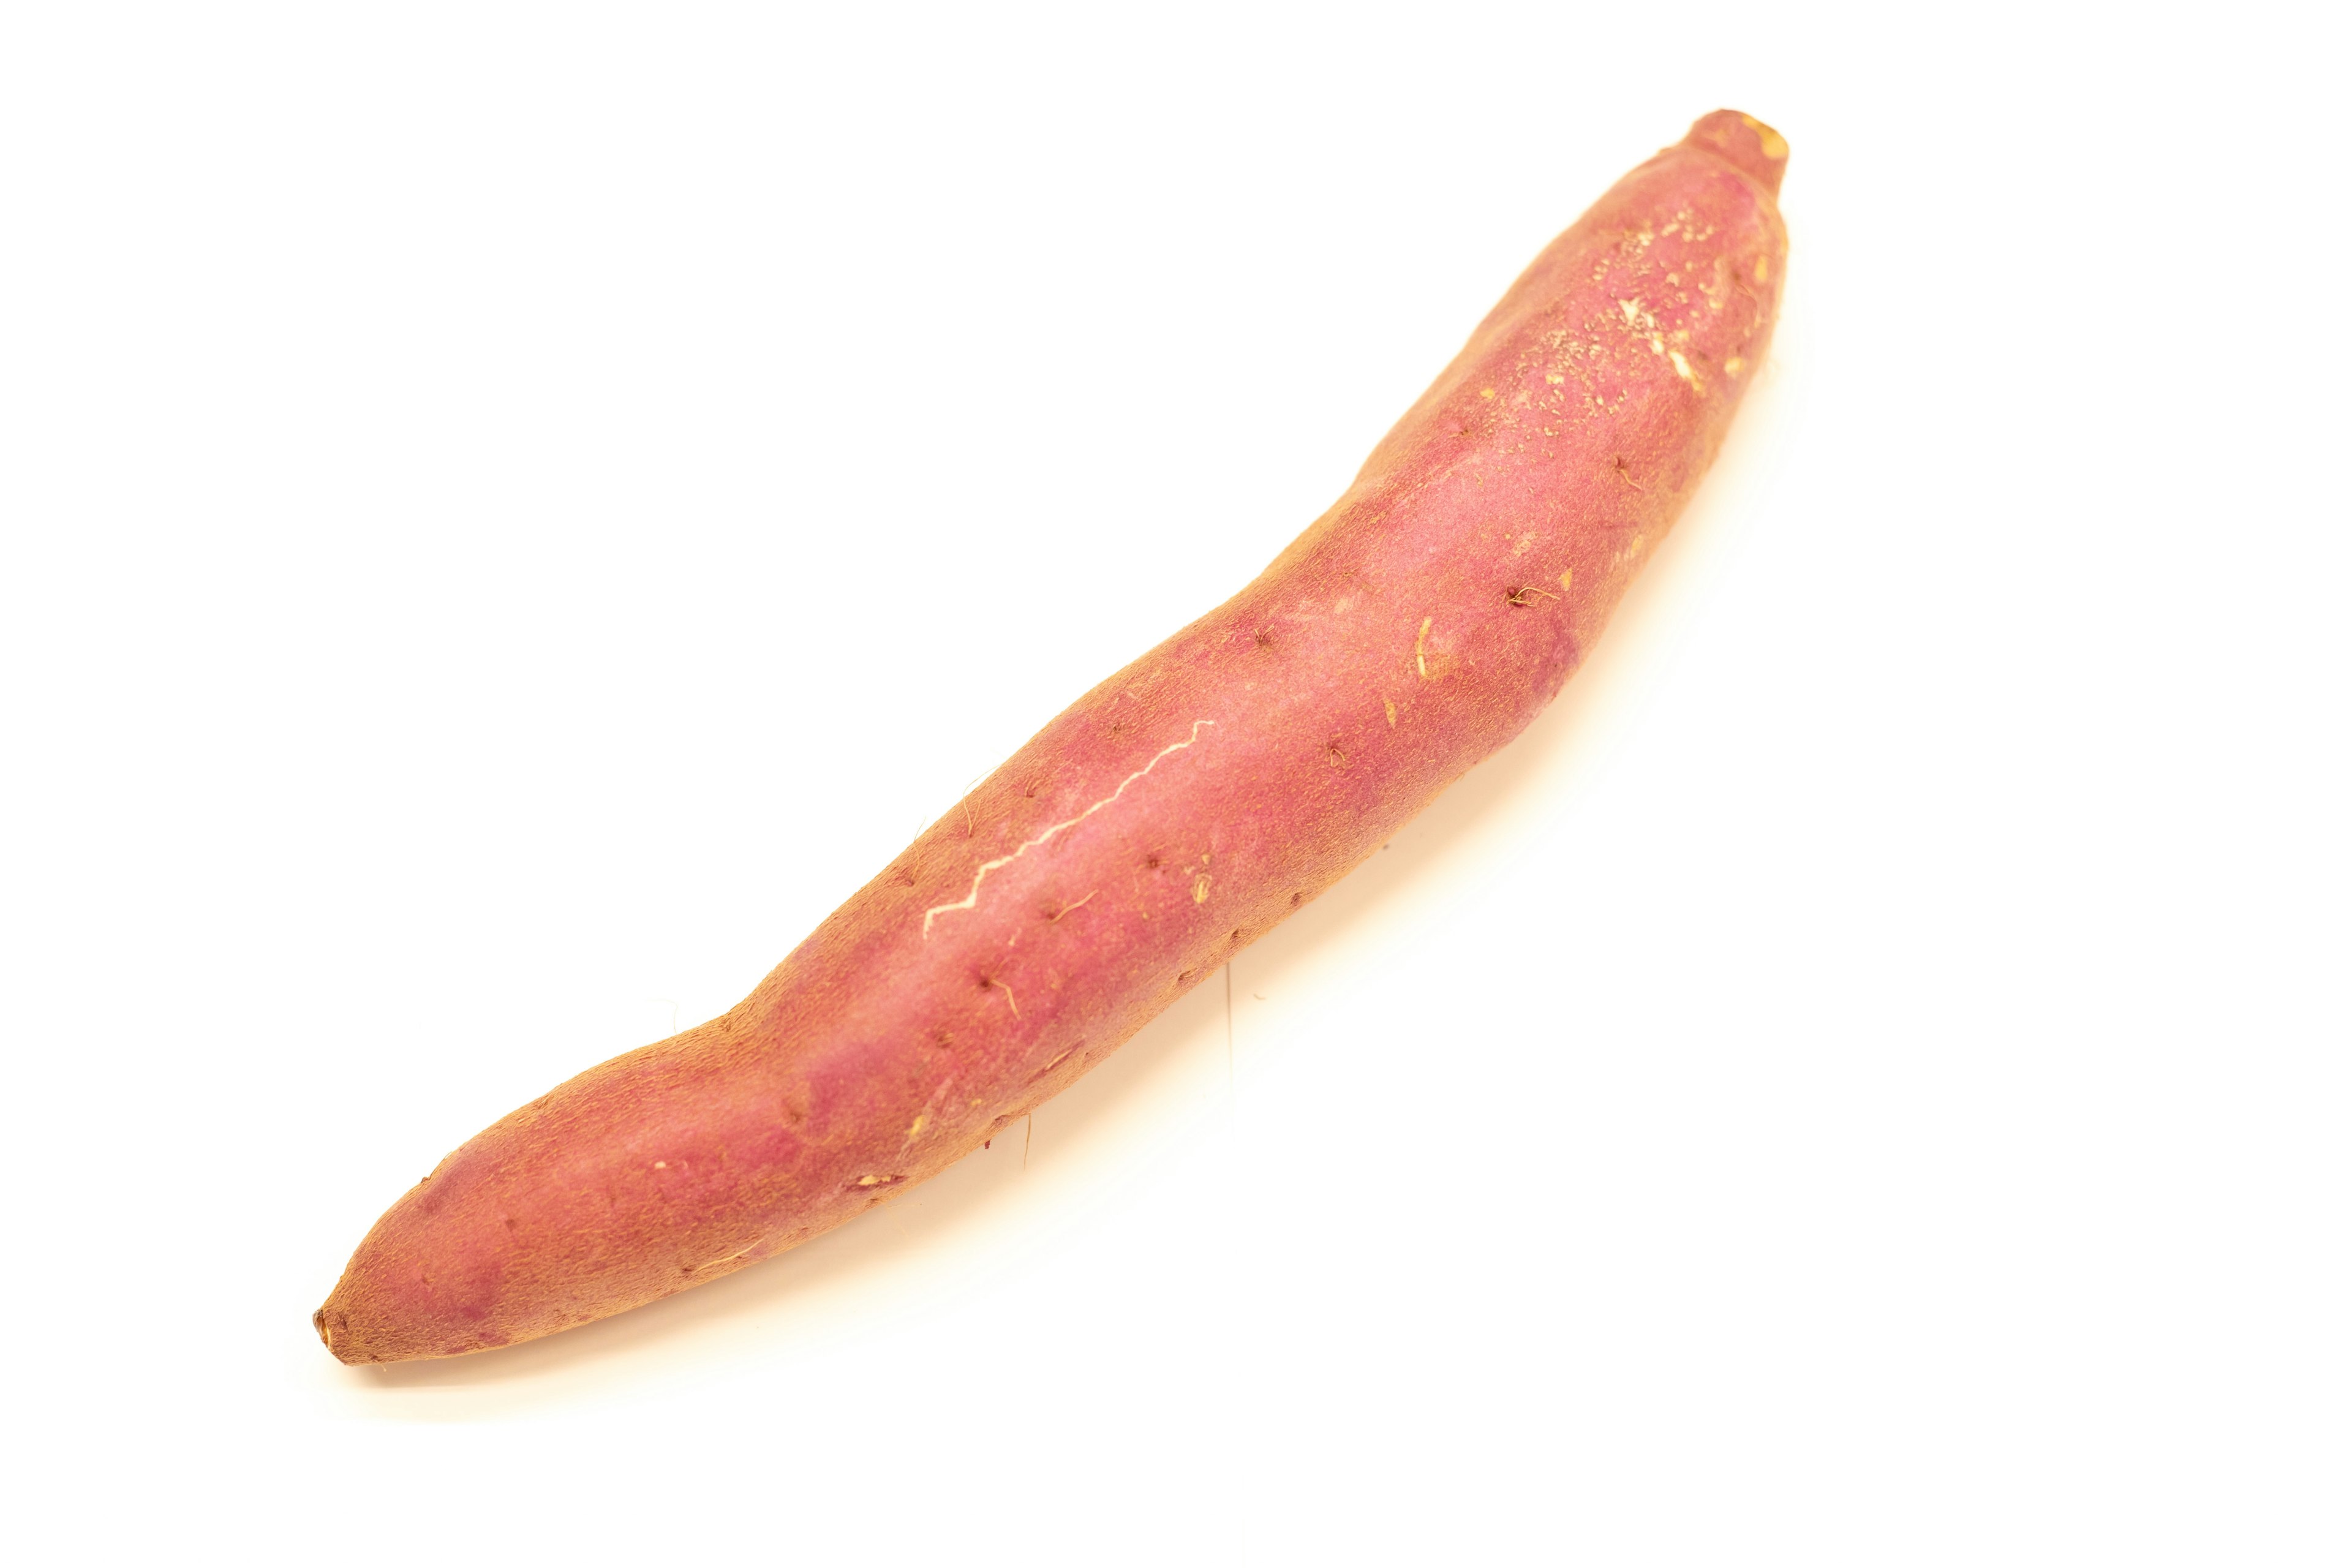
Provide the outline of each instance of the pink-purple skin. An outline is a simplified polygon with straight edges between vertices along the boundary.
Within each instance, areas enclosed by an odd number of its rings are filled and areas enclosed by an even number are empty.
[[[1517,734],[1557,694],[1707,468],[1768,346],[1787,248],[1775,199],[1787,147],[1767,126],[1724,110],[1622,180],[1525,272],[1439,379],[1375,450],[1348,493],[1244,591],[1078,700],[831,917],[732,1011],[697,1028],[602,1064],[504,1118],[449,1156],[375,1224],[314,1322],[333,1354],[353,1363],[456,1355],[535,1338],[698,1286],[811,1238],[950,1164],[1068,1084],[1180,995],[1376,848],[1452,781]]]

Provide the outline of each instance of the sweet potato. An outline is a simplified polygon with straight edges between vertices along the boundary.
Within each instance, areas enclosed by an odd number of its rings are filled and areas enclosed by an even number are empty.
[[[949,1164],[1068,1084],[1234,953],[1339,878],[1457,776],[1517,734],[1559,689],[1705,471],[1767,346],[1787,250],[1775,200],[1787,147],[1755,119],[1723,110],[1622,180],[1535,261],[1370,458],[1348,492],[1241,593],[1082,697],[824,922],[737,1007],[698,1028],[605,1062],[509,1115],[458,1149],[377,1222],[314,1321],[331,1352],[352,1363],[456,1355],[544,1335],[699,1285],[807,1240]]]

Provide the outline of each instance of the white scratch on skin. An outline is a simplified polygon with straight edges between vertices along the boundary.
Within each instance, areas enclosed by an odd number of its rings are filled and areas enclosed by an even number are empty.
[[[1201,727],[1212,725],[1216,721],[1203,719],[1195,721],[1187,740],[1169,745],[1119,784],[1112,793],[1072,818],[1053,825],[1037,837],[1019,846],[1012,853],[982,864],[975,873],[970,890],[963,900],[926,910],[922,933],[927,941],[932,921],[940,913],[975,909],[982,882],[989,873],[1004,866],[1116,802],[1129,787],[1150,773],[1162,759],[1196,742]]]
[[[699,1272],[740,1259],[759,1245],[757,1240],[733,1253],[699,1265],[691,1266],[687,1271],[690,1273]]]
[[[1425,656],[1425,639],[1433,620],[1433,616],[1424,618],[1416,639],[1415,658],[1418,671],[1423,679],[1429,677]]]

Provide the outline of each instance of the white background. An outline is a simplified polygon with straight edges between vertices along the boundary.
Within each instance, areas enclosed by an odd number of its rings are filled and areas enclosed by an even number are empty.
[[[999,1563],[2318,1563],[2352,1554],[2352,1056],[2347,976],[2346,129],[2329,46],[2284,9],[1693,6],[869,8],[14,6],[0,27],[0,874],[9,1165],[5,1542],[22,1561]],[[959,793],[1086,687],[1236,588],[1324,507],[1524,263],[1623,170],[1724,104],[1786,133],[1792,279],[1778,345],[1713,479],[1558,706],[1342,885],[1235,963],[992,1151],[796,1254],[652,1309],[509,1352],[365,1373],[330,1361],[307,1321],[376,1213],[478,1127],[588,1064],[720,1011]]]

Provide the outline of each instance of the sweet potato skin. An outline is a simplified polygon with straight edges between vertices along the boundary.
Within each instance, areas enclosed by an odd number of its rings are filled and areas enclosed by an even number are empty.
[[[504,1118],[457,1150],[376,1223],[313,1322],[331,1352],[349,1363],[457,1355],[541,1336],[699,1285],[813,1237],[954,1161],[1068,1084],[1234,953],[1344,874],[1460,774],[1517,734],[1559,689],[1708,466],[1769,338],[1787,249],[1775,200],[1786,144],[1749,116],[1721,110],[1620,182],[1522,275],[1446,370],[1374,451],[1347,494],[1240,594],[1086,694],[851,899],[726,1016],[591,1069]]]

